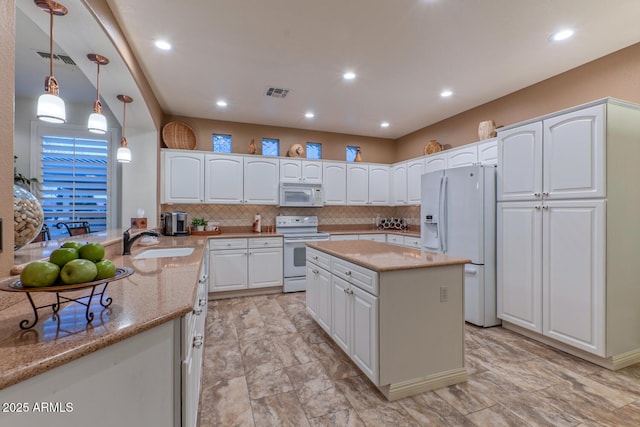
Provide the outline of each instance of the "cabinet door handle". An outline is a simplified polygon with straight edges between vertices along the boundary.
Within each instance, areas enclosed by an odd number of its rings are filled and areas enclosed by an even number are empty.
[[[543,197],[547,197],[549,196],[549,192],[544,192],[542,193]]]
[[[543,208],[544,210],[548,210],[549,209],[548,205],[544,205]]]
[[[313,256],[314,261],[315,260],[318,260],[318,257],[317,256]]]
[[[539,197],[542,195],[538,192],[535,192],[534,195],[535,197]]]
[[[206,305],[206,299],[204,298],[200,298],[199,301],[199,306],[202,307],[205,305]]]
[[[540,206],[536,205],[535,208],[536,210],[540,210]]]
[[[311,271],[315,274],[319,274],[319,271],[315,269],[314,269]]]
[[[201,335],[195,335],[193,341],[193,346],[194,348],[198,348],[202,346],[204,341],[204,337]]]
[[[345,274],[349,276],[353,275],[352,274],[352,272],[351,271],[347,271]]]
[[[195,315],[199,315],[202,314],[203,310],[202,308],[196,308],[198,309],[194,309],[193,312]]]

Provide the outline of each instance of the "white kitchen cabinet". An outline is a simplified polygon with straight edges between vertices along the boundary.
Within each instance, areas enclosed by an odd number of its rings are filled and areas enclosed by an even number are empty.
[[[404,236],[403,241],[404,246],[410,247],[418,249],[421,249],[421,241],[419,235],[418,237],[412,236]]]
[[[605,105],[597,105],[591,107],[549,118],[543,121],[544,134],[543,139],[543,172],[542,177],[544,199],[593,198],[606,197],[605,178],[605,128],[604,123]]]
[[[313,263],[308,256],[307,261],[307,279],[306,300],[307,310],[324,330],[331,335],[332,324],[331,313],[331,273],[318,265]]]
[[[352,164],[347,164],[347,204],[352,205],[369,205],[369,168],[367,164],[359,163],[354,163]]]
[[[446,156],[447,160],[447,168],[453,168],[473,165],[477,163],[477,148],[476,144],[469,144],[459,147],[458,147],[445,151]]]
[[[248,239],[244,238],[210,239],[210,259],[209,292],[214,292],[240,290],[253,288],[283,286],[283,243],[281,237],[257,237]]]
[[[540,202],[515,202],[511,203],[497,203],[497,221],[498,225],[497,240],[497,309],[498,317],[521,327],[537,332],[542,334],[542,218]]]
[[[323,166],[321,161],[294,159],[280,159],[280,182],[305,183],[309,183],[322,184]]]
[[[447,157],[445,152],[441,152],[439,153],[430,155],[425,158],[425,173],[440,170],[446,169],[447,165]]]
[[[347,165],[343,162],[332,162],[322,161],[323,171],[323,189],[325,205],[347,205]]]
[[[244,199],[244,188],[243,184],[244,180],[244,162],[242,156],[237,156],[221,154],[205,154],[205,203],[226,204],[242,204]]]
[[[407,205],[407,191],[408,187],[407,180],[407,163],[403,162],[392,166],[391,171],[392,192],[391,190],[392,204],[395,205]]]
[[[350,285],[347,281],[333,275],[332,274],[331,279],[332,298],[331,303],[332,316],[331,318],[332,326],[331,335],[335,342],[346,354],[350,356],[352,352],[351,338],[352,330],[352,325],[350,309],[352,308],[350,302],[348,292]]]
[[[483,165],[497,165],[498,161],[498,149],[497,138],[493,138],[477,142],[477,160],[478,164]]]
[[[204,168],[205,160],[204,153],[182,150],[162,150],[162,163],[161,167],[163,179],[162,192],[162,199],[163,203],[180,203],[184,204],[193,203],[202,203],[204,199]]]
[[[387,234],[386,238],[386,242],[390,244],[392,244],[402,246],[404,245],[404,238],[402,235],[394,234]]]
[[[244,204],[256,204],[277,205],[279,201],[279,160],[275,158],[255,157],[244,157],[244,181],[243,185],[244,191]]]
[[[542,122],[535,122],[512,129],[499,132],[498,141],[498,170],[497,201],[537,200],[542,198]]]
[[[421,177],[425,172],[425,162],[423,158],[409,160],[407,163],[407,204],[413,205],[421,203]]]
[[[276,286],[283,286],[283,250],[281,246],[280,248],[256,249],[250,248],[248,262],[248,287],[252,288]]]
[[[389,205],[389,165],[370,164],[369,166],[368,179],[369,205]]]
[[[606,99],[539,118],[533,122],[498,131],[499,156],[498,185],[503,200],[498,203],[497,228],[497,256],[498,310],[503,326],[610,369],[617,369],[640,362],[640,306],[640,289],[636,286],[640,271],[636,258],[640,250],[640,230],[637,226],[637,213],[640,208],[640,192],[628,182],[636,172],[640,149],[637,137],[640,133],[640,106],[612,99]]]
[[[368,240],[378,242],[386,243],[386,235],[381,233],[377,233],[375,234],[359,234],[358,237],[359,240]]]

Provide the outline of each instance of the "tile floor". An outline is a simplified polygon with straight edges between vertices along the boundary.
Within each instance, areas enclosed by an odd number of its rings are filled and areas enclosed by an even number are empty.
[[[220,426],[554,426],[640,426],[640,364],[614,373],[498,327],[486,329],[466,325],[466,362],[469,375],[468,382],[389,403],[306,313],[303,293],[209,301],[199,425],[203,427]]]

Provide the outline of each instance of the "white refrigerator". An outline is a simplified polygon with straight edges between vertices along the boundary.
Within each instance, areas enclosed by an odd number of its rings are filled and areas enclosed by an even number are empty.
[[[496,188],[495,167],[477,165],[430,172],[421,176],[421,241],[423,250],[443,253],[454,256],[471,259],[471,263],[465,265],[464,290],[465,320],[476,325],[486,327],[499,325],[500,321],[496,316],[496,199]]]

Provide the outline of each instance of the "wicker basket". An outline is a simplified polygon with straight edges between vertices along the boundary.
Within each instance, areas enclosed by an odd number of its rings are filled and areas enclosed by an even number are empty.
[[[195,135],[191,127],[186,124],[178,122],[170,122],[163,127],[162,134],[164,144],[169,148],[176,149],[185,149],[192,150],[196,148],[196,140]]]

